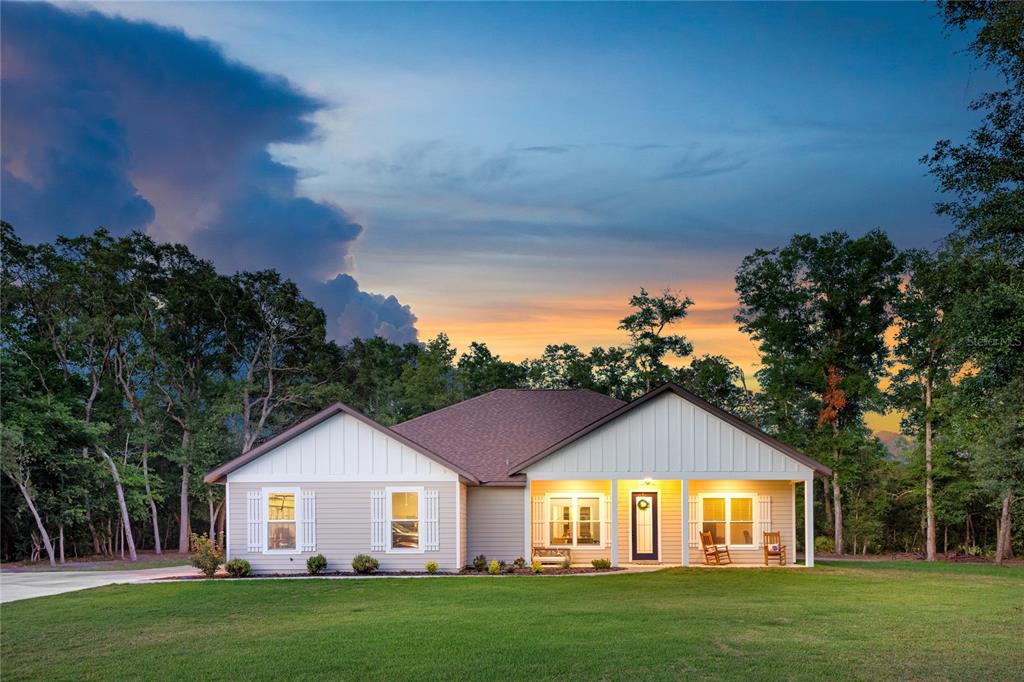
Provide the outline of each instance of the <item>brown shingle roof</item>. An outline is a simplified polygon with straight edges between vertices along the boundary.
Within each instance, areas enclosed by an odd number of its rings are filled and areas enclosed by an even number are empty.
[[[512,482],[522,478],[509,476],[510,469],[624,405],[622,401],[587,389],[557,390],[499,389],[393,426],[393,431],[441,455],[460,467],[473,473],[480,481],[493,483]]]

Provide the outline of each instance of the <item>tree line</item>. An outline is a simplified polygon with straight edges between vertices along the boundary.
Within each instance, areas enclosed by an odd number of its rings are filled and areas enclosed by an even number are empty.
[[[949,28],[978,29],[971,50],[1005,77],[1007,87],[972,103],[984,120],[962,145],[942,140],[922,159],[943,193],[937,209],[956,229],[936,249],[900,251],[882,230],[855,237],[839,231],[794,237],[781,248],[754,251],[736,272],[737,324],[759,347],[760,366],[751,380],[724,355],[695,355],[683,329],[692,300],[677,291],[633,295],[621,323],[625,345],[586,351],[572,344],[551,344],[538,357],[517,363],[503,360],[480,341],[459,352],[443,333],[422,344],[396,345],[376,337],[339,346],[326,338],[324,312],[273,270],[223,275],[182,245],[157,243],[140,232],[117,237],[104,230],[36,245],[24,244],[11,225],[3,224],[0,444],[3,560],[44,557],[53,564],[70,554],[122,554],[133,559],[139,549],[188,551],[190,530],[223,540],[224,489],[202,483],[202,474],[337,399],[389,425],[498,388],[589,388],[627,401],[666,381],[675,381],[832,467],[835,473],[817,496],[816,530],[823,548],[840,552],[897,551],[989,553],[998,561],[1024,549],[1024,536],[1012,520],[1024,495],[1024,105],[1024,12],[1019,4],[954,3],[942,5]],[[893,453],[865,425],[868,413],[899,410],[907,446]]]

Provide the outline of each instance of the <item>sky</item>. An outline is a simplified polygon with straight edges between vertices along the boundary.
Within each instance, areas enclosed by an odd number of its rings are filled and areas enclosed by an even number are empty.
[[[964,51],[966,36],[946,33],[931,3],[546,4],[172,3],[159,2],[38,5],[3,3],[2,215],[30,242],[107,226],[116,232],[143,229],[159,239],[185,242],[223,272],[275,266],[327,310],[331,335],[340,340],[378,334],[396,341],[424,340],[444,330],[461,349],[478,339],[511,361],[539,354],[547,343],[572,342],[584,348],[623,343],[617,324],[638,288],[678,290],[696,301],[680,331],[693,340],[696,353],[725,354],[750,372],[757,367],[756,348],[734,323],[736,267],[754,249],[781,246],[796,232],[886,230],[901,247],[933,247],[950,229],[933,211],[935,186],[918,161],[938,139],[962,137],[978,120],[966,105],[993,82]]]

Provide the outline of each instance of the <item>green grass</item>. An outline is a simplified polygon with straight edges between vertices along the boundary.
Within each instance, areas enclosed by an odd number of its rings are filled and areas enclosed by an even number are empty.
[[[0,621],[0,650],[4,680],[31,679],[338,679],[674,679],[697,672],[727,679],[908,679],[1020,679],[1024,667],[1024,568],[963,565],[921,568],[922,564],[836,562],[813,569],[724,570],[672,569],[655,573],[591,577],[328,580],[199,581],[112,587],[3,605]]]

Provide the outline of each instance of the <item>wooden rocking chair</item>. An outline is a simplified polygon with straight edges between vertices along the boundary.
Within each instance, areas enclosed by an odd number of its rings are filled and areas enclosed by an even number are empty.
[[[700,531],[700,537],[704,554],[705,565],[720,565],[731,564],[732,562],[727,545],[715,545],[711,531]]]
[[[777,531],[769,531],[763,533],[763,537],[764,558],[765,566],[769,566],[769,559],[773,558],[778,560],[780,566],[785,566],[787,562],[787,557],[786,546],[781,543],[781,532]]]

